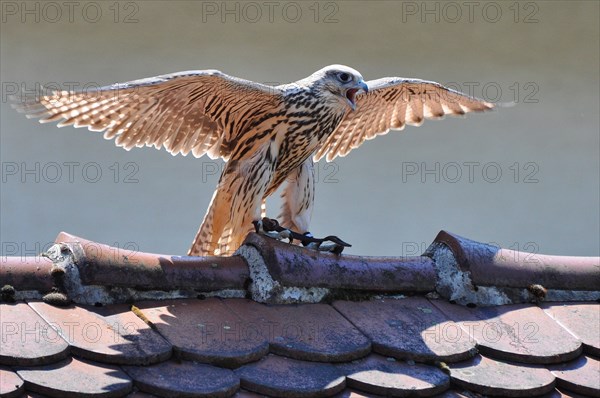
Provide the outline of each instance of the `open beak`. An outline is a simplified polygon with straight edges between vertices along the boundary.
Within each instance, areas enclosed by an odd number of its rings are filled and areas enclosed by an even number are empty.
[[[360,81],[355,87],[351,88],[346,91],[346,97],[349,104],[352,110],[355,111],[356,109],[356,95],[359,93],[368,93],[368,88],[367,84],[363,81]]]

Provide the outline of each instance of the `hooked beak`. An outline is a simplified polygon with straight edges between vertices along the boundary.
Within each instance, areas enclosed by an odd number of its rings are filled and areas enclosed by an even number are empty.
[[[366,93],[364,94],[368,93],[368,88],[367,84],[363,81],[360,81],[355,87],[351,88],[346,91],[346,98],[352,110],[355,111],[356,109],[356,95],[361,92]]]

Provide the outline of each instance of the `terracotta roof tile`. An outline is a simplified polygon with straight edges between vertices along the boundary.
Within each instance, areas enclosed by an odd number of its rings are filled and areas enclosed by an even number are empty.
[[[26,304],[21,302],[12,304],[2,304],[1,312],[2,316],[2,343],[0,347],[0,364],[7,365],[22,365],[27,366],[48,364],[67,357],[70,345],[35,312]]]
[[[323,304],[284,305],[274,305],[270,306],[257,303],[250,300],[232,299],[225,302],[230,309],[243,319],[246,331],[252,328],[269,341],[271,352],[297,359],[326,362],[336,362],[347,361],[362,357],[369,353],[371,349],[370,341],[345,318],[330,306]]]
[[[235,371],[241,379],[241,387],[262,394],[278,397],[327,397],[343,390],[345,386],[345,378],[337,368],[330,364],[295,360],[274,355],[269,355],[257,362],[243,366]]]
[[[386,358],[375,354],[361,360],[338,365],[338,369],[347,377],[346,385],[369,393],[387,396],[403,396],[428,397],[443,392],[450,387],[450,379],[448,375],[438,368],[429,365],[417,364],[413,362],[398,361],[393,358]]]
[[[384,299],[361,302],[339,301],[334,303],[334,307],[344,315],[366,335],[373,341],[373,350],[383,355],[395,357],[399,359],[411,359],[422,362],[445,361],[452,362],[466,359],[475,355],[475,343],[453,322],[426,299],[421,297],[414,297],[397,300],[393,299]]]
[[[102,364],[75,358],[69,358],[59,362],[33,368],[18,368],[18,374],[25,382],[28,390],[54,397],[70,398],[89,397],[122,397],[132,390],[132,380],[120,369],[112,365]]]
[[[0,397],[6,398],[10,398],[19,397],[25,392],[24,383],[22,379],[13,371],[9,368],[0,365]]]
[[[122,305],[114,305],[108,310],[103,308],[72,306],[60,308],[41,302],[30,302],[29,306],[57,330],[70,345],[72,353],[85,358],[106,363],[137,365],[149,364],[167,360],[171,355],[171,345],[145,323],[130,310],[130,306]]]
[[[600,356],[600,311],[598,307],[598,303],[591,303],[572,303],[568,304],[560,303],[546,303],[542,304],[542,308],[559,323],[583,342],[584,350],[591,355]]]
[[[341,256],[325,252],[320,252],[298,246],[291,245],[257,234],[249,234],[244,243],[257,249],[261,255],[273,279],[285,286],[308,287],[324,287],[334,289],[348,289],[372,291],[401,291],[428,292],[435,289],[436,274],[432,260],[428,257],[423,256],[407,257],[368,257],[345,255]]]
[[[252,330],[243,329],[244,325],[242,319],[237,315],[219,299],[212,298],[204,300],[197,299],[148,302],[139,303],[138,307],[145,317],[153,324],[157,331],[171,343],[174,349],[181,358],[229,367],[236,367],[248,362],[258,360],[268,352],[268,343],[266,339],[253,333]]]
[[[264,396],[333,396],[337,397],[430,396],[445,398],[488,396],[539,396],[543,398],[598,396],[600,321],[600,290],[573,290],[551,276],[565,273],[565,264],[576,264],[572,278],[588,280],[599,259],[567,259],[556,256],[538,257],[547,268],[533,267],[505,256],[525,256],[454,236],[434,242],[425,256],[376,259],[321,253],[252,235],[234,258],[198,258],[130,253],[63,234],[47,254],[51,258],[9,258],[0,266],[0,278],[14,284],[1,292],[0,394],[36,398],[68,396],[150,398],[165,396],[231,396],[249,398]],[[498,280],[498,285],[485,286],[487,273],[512,272]],[[573,289],[591,289],[590,281],[576,281]],[[451,304],[450,300],[463,304],[475,303],[474,308]],[[526,283],[548,284],[531,289]]]
[[[240,382],[238,377],[233,371],[209,365],[186,361],[167,361],[152,366],[144,367],[127,366],[123,369],[130,375],[139,389],[146,392],[162,396],[195,397],[209,397],[218,398],[231,396],[238,390]]]
[[[577,357],[581,352],[581,342],[547,315],[543,310],[536,306],[519,304],[495,307],[485,307],[468,310],[464,307],[453,305],[441,300],[437,300],[433,303],[452,319],[460,324],[473,338],[477,342],[479,351],[498,358],[527,363],[553,363],[566,361]],[[560,341],[560,344],[548,344],[548,341]]]
[[[53,285],[52,279],[48,277],[53,264],[51,260],[45,257],[38,256],[32,257],[18,257],[0,256],[0,279],[3,285],[19,286],[19,290],[32,290],[49,291]]]
[[[503,287],[525,287],[532,284],[540,284],[546,288],[570,290],[586,290],[595,291],[600,284],[600,263],[598,257],[554,256],[523,252],[506,249],[500,247],[471,240],[442,230],[435,239],[435,242],[443,243],[450,247],[462,269],[470,272],[473,282],[477,285]]]
[[[530,365],[518,365],[494,360],[479,355],[469,360],[449,365],[451,378],[456,385],[480,393],[494,396],[517,397],[528,397],[551,392],[554,388],[555,378],[547,369]]]
[[[594,396],[600,396],[600,360],[587,356],[582,356],[570,362],[554,365],[549,368],[557,380],[558,385],[574,392]]]
[[[77,262],[82,265],[79,271],[81,279],[85,284],[107,286],[118,286],[161,289],[175,289],[189,287],[205,291],[209,291],[225,289],[242,289],[248,278],[248,269],[245,260],[239,256],[227,257],[196,257],[178,256],[144,253],[124,248],[113,247],[88,240],[62,232],[56,238],[56,243],[65,243],[74,254]]]

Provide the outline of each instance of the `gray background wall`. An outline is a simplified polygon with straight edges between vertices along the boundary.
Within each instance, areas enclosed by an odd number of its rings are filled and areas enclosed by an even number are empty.
[[[5,98],[16,86],[55,83],[66,85],[107,84],[182,70],[214,68],[259,82],[278,83],[294,81],[327,64],[342,63],[359,69],[367,80],[387,76],[417,77],[442,82],[496,102],[516,101],[516,106],[488,114],[430,122],[373,140],[333,164],[320,163],[316,205],[312,230],[316,235],[337,234],[353,244],[349,253],[372,255],[410,255],[422,251],[441,229],[515,249],[554,254],[599,255],[599,3],[595,1],[495,2],[274,2],[271,9],[263,2],[248,3],[222,2],[156,1],[110,2],[76,2],[71,12],[63,3],[3,1],[0,44],[2,89],[0,151],[2,164],[0,250],[4,255],[29,254],[44,248],[62,230],[93,240],[146,251],[184,254],[197,229],[216,184],[219,164],[207,158],[177,157],[149,148],[124,151],[97,133],[28,120],[11,109]],[[270,216],[277,216],[278,200],[270,201]],[[69,177],[69,163],[75,172]]]

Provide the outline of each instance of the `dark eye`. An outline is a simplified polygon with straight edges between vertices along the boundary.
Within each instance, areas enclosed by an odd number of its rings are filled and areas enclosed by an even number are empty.
[[[338,77],[341,82],[345,83],[350,81],[351,80],[351,76],[347,73],[343,72],[339,74],[338,73]]]

